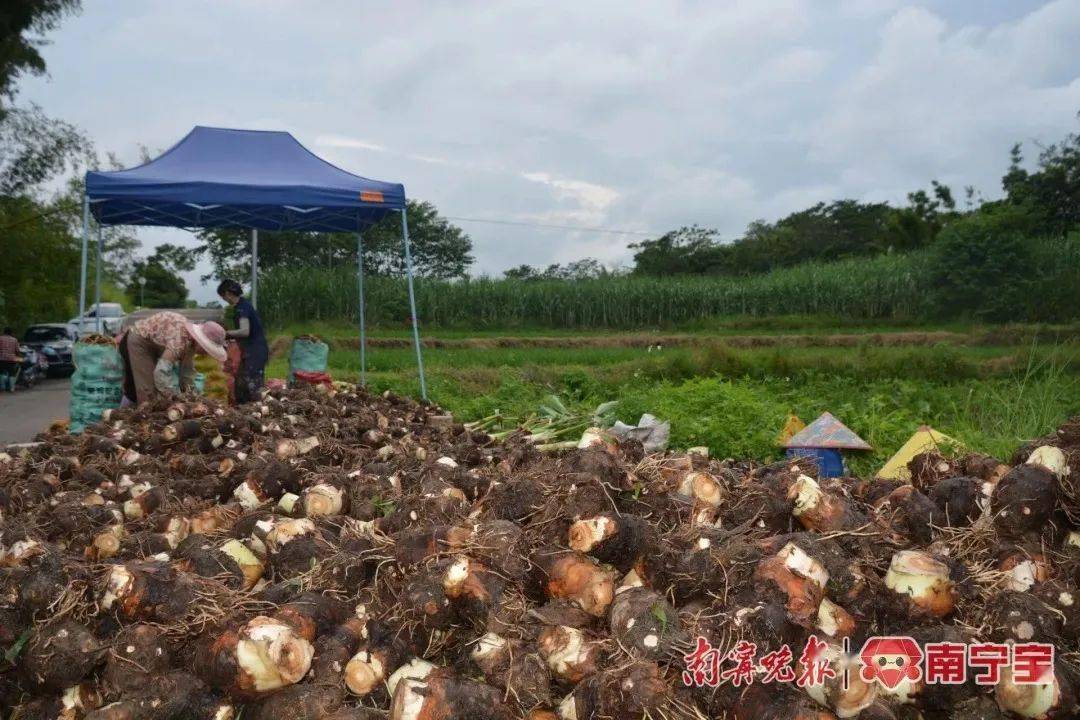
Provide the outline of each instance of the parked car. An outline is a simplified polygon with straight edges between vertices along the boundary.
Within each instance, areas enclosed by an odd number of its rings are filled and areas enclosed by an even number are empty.
[[[124,322],[125,312],[121,304],[117,303],[101,303],[101,325],[100,332],[105,334],[114,335],[120,332]],[[97,316],[97,305],[89,309],[81,318],[77,317],[70,320],[68,324],[78,337],[99,332]]]
[[[48,374],[51,376],[71,374],[75,369],[72,355],[73,347],[76,337],[68,325],[57,323],[50,324],[39,324],[28,327],[24,335],[22,344],[35,350],[43,356],[48,365]]]

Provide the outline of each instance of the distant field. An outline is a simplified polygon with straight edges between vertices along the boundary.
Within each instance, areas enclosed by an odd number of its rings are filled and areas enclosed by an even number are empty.
[[[584,409],[608,400],[620,400],[620,419],[632,423],[645,411],[673,421],[672,444],[682,447],[706,444],[718,455],[766,459],[780,456],[773,440],[787,413],[795,412],[807,421],[830,409],[877,448],[874,453],[852,458],[857,471],[875,470],[921,423],[928,423],[980,450],[1006,457],[1024,440],[1049,431],[1067,417],[1080,412],[1080,344],[1075,327],[1025,326],[986,327],[954,325],[926,330],[869,325],[855,329],[809,320],[804,327],[775,327],[771,333],[748,322],[736,328],[686,333],[568,333],[496,331],[485,333],[430,331],[424,355],[431,397],[463,419],[480,419],[498,411],[511,418],[530,415],[548,394],[557,394],[569,404]],[[406,332],[377,330],[368,352],[368,380],[373,389],[419,394],[414,357]],[[330,370],[336,378],[355,380],[360,372],[358,346],[351,326],[305,326],[331,341]],[[276,336],[270,375],[285,376],[288,340],[300,327]]]

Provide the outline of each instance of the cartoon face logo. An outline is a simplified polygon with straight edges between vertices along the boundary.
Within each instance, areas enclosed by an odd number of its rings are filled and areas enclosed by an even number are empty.
[[[923,653],[913,638],[900,636],[872,637],[867,640],[860,653],[861,668],[860,675],[862,680],[869,683],[876,680],[889,689],[894,689],[906,678],[914,682],[919,680],[922,674],[919,665],[923,659]]]

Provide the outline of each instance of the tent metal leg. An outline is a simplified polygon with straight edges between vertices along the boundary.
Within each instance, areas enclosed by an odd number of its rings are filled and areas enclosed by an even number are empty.
[[[257,307],[257,286],[258,264],[258,230],[252,227],[251,234],[252,262],[251,268],[251,302],[253,306]]]
[[[80,330],[82,318],[85,312],[86,288],[88,261],[89,221],[89,199],[84,192],[83,213],[83,226],[82,233],[80,287],[79,294],[78,311]]]
[[[363,263],[363,245],[362,234],[357,233],[357,256],[359,311],[360,353],[360,385],[366,387],[366,339],[365,316],[365,303],[363,281],[364,276]]]
[[[95,308],[96,332],[100,334],[102,332],[101,299],[102,267],[104,245],[102,228],[99,223],[97,230],[96,274],[95,289]]]
[[[413,336],[418,365],[421,393],[422,399],[426,401],[427,397],[426,381],[420,343],[415,298],[413,278],[413,270],[408,230],[406,209],[402,208],[401,213],[405,260],[406,260],[407,280]]]

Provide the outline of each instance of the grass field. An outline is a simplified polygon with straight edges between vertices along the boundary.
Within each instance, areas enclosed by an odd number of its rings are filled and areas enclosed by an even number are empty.
[[[465,420],[476,420],[499,412],[508,418],[528,417],[550,393],[581,410],[619,399],[618,418],[633,423],[645,411],[671,421],[673,446],[708,445],[715,455],[766,460],[781,455],[773,441],[789,411],[808,421],[828,409],[876,447],[874,452],[850,458],[857,472],[874,471],[922,423],[928,423],[979,450],[1006,458],[1022,441],[1051,430],[1069,415],[1080,413],[1080,344],[1076,327],[1039,326],[980,327],[959,325],[918,328],[787,318],[717,321],[708,331],[664,333],[593,333],[428,331],[425,353],[430,397]],[[418,394],[414,356],[405,331],[393,328],[375,331],[368,353],[368,380],[373,389]],[[330,369],[335,378],[355,380],[360,372],[355,330],[348,326],[326,324],[301,328],[331,342]],[[269,375],[285,376],[288,338],[302,330],[294,327],[277,334]]]

